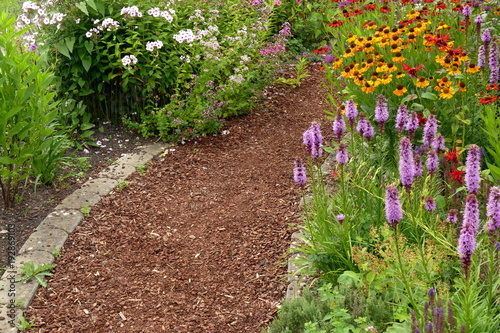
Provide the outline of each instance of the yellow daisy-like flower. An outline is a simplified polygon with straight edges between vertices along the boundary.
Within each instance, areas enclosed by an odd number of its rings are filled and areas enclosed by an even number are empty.
[[[396,90],[393,91],[393,92],[396,96],[400,96],[404,95],[407,91],[407,90],[404,86],[400,84],[401,85],[397,85]]]
[[[416,82],[416,86],[419,88],[424,88],[430,85],[429,81],[424,77],[422,76],[418,78]]]
[[[397,63],[402,63],[406,60],[405,56],[404,58],[400,52],[398,52],[398,54],[397,52],[393,58],[392,56],[392,61],[396,62]]]
[[[370,53],[374,51],[374,48],[372,44],[368,42],[364,44],[364,45],[363,51],[366,53]]]
[[[438,85],[441,88],[449,88],[451,86],[452,82],[446,76],[441,79],[437,79]]]
[[[424,34],[423,41],[423,45],[427,47],[430,47],[435,45],[434,35],[432,34]]]
[[[396,79],[398,79],[402,78],[406,76],[406,74],[402,72],[398,72],[396,75]]]
[[[400,53],[401,51],[400,45],[396,43],[391,43],[390,50],[391,53]]]
[[[454,93],[454,92],[453,88],[443,88],[438,96],[444,99],[451,99],[453,97]]]
[[[380,73],[387,72],[388,72],[388,67],[386,63],[384,62],[379,62],[376,67],[376,72]]]
[[[371,83],[365,82],[364,86],[362,87],[362,91],[366,93],[372,93],[375,89],[375,87],[370,84]]]
[[[437,30],[441,30],[445,29],[447,30],[451,29],[451,27],[445,23],[444,22],[440,22],[437,28]]]
[[[353,76],[353,80],[356,85],[360,86],[364,85],[365,80],[362,74],[361,74],[357,71],[355,71],[359,74],[354,74]]]
[[[480,69],[481,68],[477,66],[473,63],[470,63],[466,71],[468,73],[475,73],[479,71]]]
[[[350,44],[351,43],[353,43],[356,39],[357,41],[357,36],[351,33],[348,34],[348,39],[345,41]]]
[[[407,41],[412,44],[416,43],[417,42],[417,38],[416,38],[415,34],[411,33],[408,36],[408,37]]]
[[[414,10],[410,10],[410,12],[405,16],[408,17],[409,19],[413,19],[416,18],[420,16],[420,13],[419,12]]]
[[[448,74],[452,76],[459,74],[461,74],[461,70],[460,69],[457,65],[455,65],[451,66],[448,70]]]
[[[353,74],[353,72],[349,66],[345,66],[343,71],[341,72],[341,76],[345,77],[346,78],[351,78]]]
[[[460,81],[459,83],[458,81],[457,87],[459,92],[464,92],[468,89],[466,89],[466,84],[464,82]]]
[[[338,57],[335,57],[333,64],[333,69],[338,69],[342,66],[343,62],[342,58]]]
[[[381,84],[387,85],[388,84],[391,82],[392,82],[392,75],[385,73],[380,80]]]
[[[388,63],[387,66],[387,72],[392,73],[398,70],[398,68],[392,63]]]
[[[355,54],[351,48],[346,48],[345,53],[343,55],[344,58],[349,58],[354,56]]]
[[[390,45],[390,39],[386,37],[381,37],[377,39],[378,41],[378,45],[381,47],[385,47],[389,45]]]

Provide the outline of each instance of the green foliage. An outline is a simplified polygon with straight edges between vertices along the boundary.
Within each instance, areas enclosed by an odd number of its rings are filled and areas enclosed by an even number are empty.
[[[85,216],[88,216],[89,215],[91,211],[91,207],[90,204],[86,204],[80,209],[81,213]]]
[[[301,58],[297,64],[295,66],[295,70],[296,74],[295,77],[289,78],[285,78],[281,77],[276,80],[275,82],[279,84],[289,85],[290,86],[294,88],[300,86],[303,78],[310,76],[307,71],[307,67],[308,63],[306,59],[305,58]]]
[[[27,282],[34,278],[41,286],[46,287],[47,283],[45,279],[46,276],[51,276],[54,274],[49,272],[57,266],[53,264],[45,264],[39,265],[32,262],[25,262],[20,268],[20,272],[23,276],[15,281],[20,282]]]
[[[52,182],[56,171],[60,166],[66,143],[64,136],[58,134],[56,129],[57,107],[58,103],[54,101],[55,93],[53,89],[53,74],[42,67],[40,58],[36,52],[26,52],[21,50],[18,40],[27,30],[15,30],[15,18],[2,11],[0,18],[0,62],[0,184],[2,191],[4,204],[7,208],[12,204],[15,197],[19,182],[33,175],[46,184]]]
[[[118,183],[118,188],[120,192],[124,190],[127,186],[128,188],[129,182],[123,180],[119,180]]]
[[[494,106],[485,106],[484,111],[482,114],[484,125],[483,131],[486,133],[487,137],[488,146],[486,148],[488,153],[487,157],[487,161],[488,167],[491,173],[498,183],[500,179],[500,118],[498,114],[498,109]]]
[[[18,316],[19,321],[20,322],[15,324],[16,328],[22,331],[30,330],[36,327],[36,326],[33,322],[29,321],[23,316],[19,315],[21,316]]]

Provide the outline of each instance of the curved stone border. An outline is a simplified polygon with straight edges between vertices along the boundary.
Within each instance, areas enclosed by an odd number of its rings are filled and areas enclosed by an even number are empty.
[[[26,283],[14,282],[22,276],[18,272],[19,267],[25,262],[33,262],[38,265],[55,262],[54,252],[61,249],[69,235],[83,220],[82,208],[94,205],[100,201],[102,197],[108,194],[123,180],[136,171],[136,166],[147,163],[168,148],[168,144],[160,143],[140,147],[139,151],[123,156],[110,166],[99,173],[97,179],[91,179],[67,197],[45,218],[31,235],[21,248],[13,263],[6,270],[0,280],[0,332],[11,333],[17,333],[18,329],[13,324],[19,322],[18,318],[31,303],[38,288],[38,283],[33,280]]]

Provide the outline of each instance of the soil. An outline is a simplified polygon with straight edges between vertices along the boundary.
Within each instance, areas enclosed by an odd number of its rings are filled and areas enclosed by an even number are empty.
[[[322,73],[313,69],[298,88],[269,88],[266,99],[258,108],[247,115],[228,120],[221,135],[201,137],[171,147],[168,152],[150,162],[144,173],[136,173],[127,179],[129,185],[122,191],[114,191],[91,209],[91,213],[69,237],[56,263],[55,274],[49,278],[47,288],[40,288],[25,316],[37,325],[31,332],[244,332],[261,332],[275,314],[284,297],[287,287],[285,262],[290,243],[290,236],[300,222],[301,189],[294,184],[292,174],[294,159],[306,155],[302,142],[302,134],[313,121],[325,122],[326,96],[322,88]]]

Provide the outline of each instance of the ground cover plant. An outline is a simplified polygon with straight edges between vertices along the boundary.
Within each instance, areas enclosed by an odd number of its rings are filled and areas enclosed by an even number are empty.
[[[339,2],[340,14],[330,19],[331,37],[313,52],[323,55],[330,105],[327,122],[313,124],[304,134],[303,140],[309,156],[296,161],[293,175],[297,184],[306,188],[303,234],[306,240],[301,250],[305,256],[303,270],[308,270],[337,289],[347,282],[363,296],[356,307],[366,309],[372,296],[384,305],[373,307],[363,319],[370,327],[356,324],[350,316],[328,329],[306,322],[302,332],[350,332],[367,331],[390,332],[495,332],[500,329],[498,248],[499,244],[497,149],[498,133],[498,30],[499,8],[496,2],[429,1],[422,2]],[[324,151],[329,152],[333,167],[326,175],[323,171]],[[324,142],[323,135],[334,136],[331,143]],[[354,307],[345,305],[344,310],[352,315]],[[385,321],[376,319],[384,311]],[[331,318],[336,303],[332,302]]]

